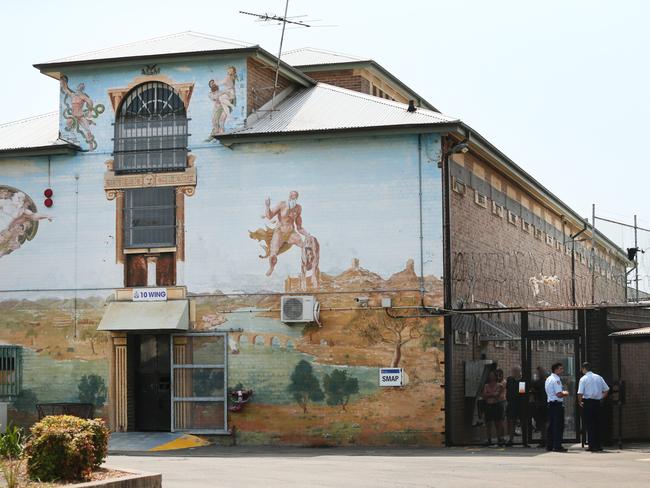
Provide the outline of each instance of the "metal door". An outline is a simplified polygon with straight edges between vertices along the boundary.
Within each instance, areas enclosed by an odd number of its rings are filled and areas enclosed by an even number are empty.
[[[171,340],[172,353],[171,370],[172,385],[171,406],[171,432],[178,431],[196,433],[227,433],[227,334],[214,332],[198,333],[173,334]]]

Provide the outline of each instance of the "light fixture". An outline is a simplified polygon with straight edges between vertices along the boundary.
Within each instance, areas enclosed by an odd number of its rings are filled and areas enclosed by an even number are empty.
[[[469,150],[469,143],[466,141],[461,141],[453,146],[448,152],[450,153],[448,154],[463,153],[467,153]]]

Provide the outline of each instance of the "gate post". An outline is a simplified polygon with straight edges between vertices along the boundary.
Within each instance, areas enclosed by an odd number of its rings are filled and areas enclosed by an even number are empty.
[[[524,406],[524,413],[522,425],[522,445],[525,447],[529,447],[528,443],[530,420],[530,410],[529,406],[530,400],[530,385],[532,377],[529,354],[527,350],[528,326],[529,328],[528,317],[528,312],[520,312],[520,345],[521,355],[522,375],[526,383]]]

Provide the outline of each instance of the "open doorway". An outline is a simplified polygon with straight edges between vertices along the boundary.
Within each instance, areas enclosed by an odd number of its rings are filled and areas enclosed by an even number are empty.
[[[171,375],[170,334],[129,334],[127,342],[129,366],[128,391],[129,430],[142,431],[171,431]]]

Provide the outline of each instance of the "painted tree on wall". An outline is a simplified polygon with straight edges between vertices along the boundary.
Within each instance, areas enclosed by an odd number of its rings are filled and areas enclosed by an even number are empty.
[[[101,406],[105,403],[107,395],[107,390],[105,382],[101,376],[94,374],[82,376],[78,385],[78,396],[81,403],[90,403],[97,407]]]
[[[90,344],[93,356],[97,354],[96,350],[96,346],[100,344],[106,344],[108,341],[108,335],[106,332],[97,330],[93,327],[88,327],[83,329],[80,335],[81,340],[87,341]]]
[[[402,347],[409,342],[422,338],[427,319],[391,317],[387,312],[366,310],[361,312],[361,316],[358,322],[360,325],[358,331],[359,335],[366,340],[369,345],[386,344],[393,346],[393,356],[390,367],[398,367],[402,356]]]
[[[294,399],[303,408],[303,413],[307,413],[307,408],[309,401],[317,402],[323,400],[324,395],[317,377],[313,373],[313,367],[305,360],[300,360],[297,364],[291,376],[291,382],[288,387],[288,391],[293,394]]]
[[[330,374],[326,374],[323,379],[323,387],[325,391],[327,405],[341,405],[342,410],[345,411],[351,395],[359,392],[359,388],[358,379],[353,377],[349,377],[346,370],[336,369]]]

